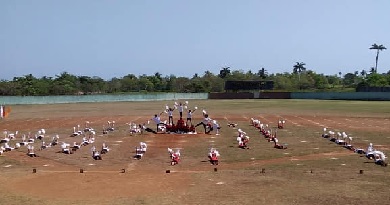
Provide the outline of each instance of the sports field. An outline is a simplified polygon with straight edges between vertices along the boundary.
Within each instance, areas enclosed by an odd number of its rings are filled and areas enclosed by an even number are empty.
[[[47,204],[54,205],[67,204],[255,204],[344,204],[389,204],[390,167],[381,167],[365,157],[321,137],[324,127],[337,132],[345,132],[353,138],[352,144],[356,147],[366,149],[369,143],[373,143],[375,148],[389,155],[390,150],[390,102],[295,100],[190,100],[188,108],[199,107],[194,114],[194,123],[202,121],[202,109],[206,110],[212,119],[217,120],[221,126],[220,135],[204,134],[201,127],[197,127],[198,134],[159,134],[147,133],[130,135],[128,122],[144,123],[163,110],[166,104],[173,105],[174,101],[96,103],[55,104],[49,105],[14,105],[9,117],[0,121],[0,130],[10,133],[18,132],[16,139],[9,141],[11,146],[20,141],[23,134],[35,135],[39,129],[46,129],[44,140],[48,141],[58,133],[60,142],[81,142],[82,136],[71,137],[74,128],[79,125],[83,128],[86,120],[96,131],[95,147],[100,148],[104,141],[111,149],[101,160],[94,160],[91,156],[91,145],[85,146],[69,155],[62,153],[59,145],[39,151],[41,141],[36,139],[34,144],[38,157],[29,157],[25,146],[4,153],[0,158],[0,204]],[[288,149],[275,149],[272,142],[268,142],[250,122],[251,117],[259,120],[276,131],[278,119],[284,119],[286,123],[283,129],[278,129],[279,143],[286,145]],[[250,136],[249,149],[239,149],[236,139],[238,127]],[[181,163],[171,167],[167,148],[181,148]],[[210,147],[216,147],[221,154],[219,165],[215,166],[210,164],[207,157]],[[148,143],[148,149],[141,160],[134,160],[135,148],[141,141]],[[115,121],[115,131],[102,135],[102,128],[109,121]],[[174,122],[178,119],[178,112],[174,110]],[[227,123],[237,123],[237,127],[228,127]],[[162,119],[168,119],[167,115],[162,114]],[[151,123],[150,128],[155,129],[155,125]]]

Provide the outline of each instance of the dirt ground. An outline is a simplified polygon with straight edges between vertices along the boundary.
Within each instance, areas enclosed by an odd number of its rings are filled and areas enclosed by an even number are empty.
[[[284,108],[272,107],[274,112],[242,108],[233,111],[217,106],[221,102],[209,101],[196,102],[207,109],[213,119],[217,119],[222,128],[220,135],[202,133],[201,127],[197,128],[198,134],[129,134],[127,122],[144,123],[163,108],[165,102],[111,103],[92,103],[22,106],[14,106],[11,115],[0,122],[0,130],[10,133],[18,132],[17,138],[11,141],[11,146],[21,140],[21,135],[30,133],[33,137],[39,129],[46,129],[44,141],[49,142],[52,136],[60,135],[60,142],[81,142],[81,136],[72,137],[73,128],[79,125],[82,129],[86,120],[96,131],[96,140],[94,144],[98,150],[104,141],[112,149],[106,154],[102,155],[103,160],[94,160],[91,156],[91,145],[85,146],[69,155],[61,153],[59,145],[39,151],[41,141],[37,140],[34,144],[38,157],[27,157],[27,147],[21,147],[10,152],[5,152],[0,158],[0,193],[2,197],[0,204],[179,204],[331,204],[356,204],[360,203],[385,204],[390,200],[387,190],[390,183],[388,168],[379,166],[353,152],[331,143],[320,137],[323,128],[350,133],[353,138],[353,144],[365,149],[369,142],[374,142],[377,149],[388,152],[390,145],[390,122],[388,114],[367,116],[348,113],[344,115],[328,113],[314,115],[303,110],[294,111]],[[286,119],[286,127],[278,132],[281,139],[288,143],[288,150],[276,150],[262,138],[256,129],[249,125],[249,118],[257,118],[275,129],[278,119]],[[236,146],[235,139],[238,126],[246,131],[251,137],[251,150],[241,150]],[[221,163],[217,166],[213,166],[206,160],[209,147],[218,147],[221,153]],[[181,148],[183,156],[181,163],[171,167],[167,148]],[[141,161],[133,159],[135,147],[142,141],[148,143],[148,149]],[[115,121],[115,131],[103,135],[102,128],[109,121]],[[199,122],[201,118],[201,110],[195,112],[194,121]],[[239,123],[237,128],[226,127],[229,122]],[[364,170],[365,174],[360,174],[359,170]],[[265,168],[265,174],[259,171]]]

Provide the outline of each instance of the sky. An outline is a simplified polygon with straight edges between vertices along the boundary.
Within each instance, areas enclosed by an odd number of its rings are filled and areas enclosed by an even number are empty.
[[[308,70],[329,75],[365,70],[375,66],[376,51],[368,49],[373,44],[383,44],[387,49],[379,53],[378,73],[390,71],[390,0],[384,0],[242,0],[65,0],[0,0],[0,79],[8,80],[30,74],[40,78],[44,76],[53,77],[65,72],[78,76],[97,76],[107,80],[115,77],[119,78],[129,74],[140,75],[152,75],[157,72],[165,76],[173,74],[178,77],[191,77],[196,73],[202,76],[206,70],[218,75],[222,67],[228,67],[232,70],[239,70],[256,72],[263,67],[270,73],[292,72],[295,62],[304,62]]]

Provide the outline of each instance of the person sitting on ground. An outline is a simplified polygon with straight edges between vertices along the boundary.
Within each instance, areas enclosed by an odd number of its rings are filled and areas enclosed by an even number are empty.
[[[278,123],[278,127],[279,129],[283,129],[284,128],[285,120],[279,120]]]
[[[382,151],[373,151],[373,152],[375,163],[376,164],[383,166],[387,166],[387,163],[385,161],[387,157],[385,155]]]
[[[11,151],[15,148],[13,147],[11,147],[8,143],[7,141],[5,144],[4,142],[4,147],[6,152]]]
[[[81,144],[77,144],[75,141],[73,144],[73,148],[72,146],[73,150],[81,149],[79,148],[81,148]]]
[[[171,165],[175,165],[179,163],[180,159],[180,152],[176,152],[172,154],[172,158]]]
[[[144,142],[140,142],[140,148],[141,152],[145,153],[147,149],[147,144]]]
[[[248,144],[250,137],[245,135],[245,136],[242,137],[240,142],[239,143],[239,147],[243,149],[249,149]]]
[[[27,155],[31,157],[37,157],[37,156],[34,151],[34,146],[32,145],[28,145],[27,149],[28,149]]]
[[[271,134],[270,134],[268,139],[267,140],[268,142],[275,141],[276,138],[277,140],[276,136],[276,132],[277,133],[276,131],[273,135],[271,130]]]
[[[372,143],[369,143],[369,145],[366,152],[366,157],[369,159],[373,159],[374,157],[374,152],[375,150]]]
[[[97,160],[102,160],[102,158],[100,154],[100,152],[95,150],[92,154],[94,159]]]
[[[83,146],[87,146],[89,143],[89,139],[88,141],[87,137],[83,137],[82,140],[82,144]]]
[[[1,146],[0,149],[0,155],[2,155],[5,151],[5,150],[4,146]]]
[[[235,127],[239,125],[236,123],[227,123],[227,126],[230,127]]]
[[[130,123],[132,122],[128,123],[129,127],[129,130],[130,134],[141,133],[142,133],[142,125],[138,125],[135,123]]]
[[[140,160],[143,156],[144,152],[143,152],[141,147],[136,147],[134,159]]]
[[[68,144],[64,142],[61,144],[62,153],[68,154],[72,154],[72,153],[69,147],[69,144]]]
[[[41,150],[45,149],[51,146],[49,145],[51,144],[46,144],[45,141],[42,141],[41,148]]]
[[[208,156],[208,157],[210,161],[213,165],[218,165],[218,161],[219,155],[220,157],[219,150],[218,152],[215,148],[211,148],[209,153]]]
[[[110,148],[109,150],[108,144],[107,146],[104,142],[102,145],[102,147],[101,154],[105,154],[109,152]]]
[[[51,140],[50,146],[54,146],[58,144],[59,136],[60,135],[55,135],[57,136],[52,137],[52,142]]]

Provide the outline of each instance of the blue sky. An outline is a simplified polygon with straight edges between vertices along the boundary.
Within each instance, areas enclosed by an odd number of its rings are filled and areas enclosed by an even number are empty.
[[[374,43],[381,44],[387,47],[379,56],[378,72],[387,72],[390,68],[390,0],[328,0],[324,1],[308,0],[185,0],[105,0],[69,0],[65,1],[49,0],[0,0],[0,79],[9,80],[16,76],[31,74],[37,77],[57,75],[64,71],[76,75],[98,76],[107,79],[124,76],[131,73],[136,75],[160,73],[164,76],[171,75],[190,77],[197,73],[201,76],[207,70],[217,74],[222,67],[228,66],[232,69],[257,72],[262,66],[270,73],[291,72],[293,66],[297,61],[306,63],[306,67],[318,73],[330,74],[345,73],[369,68],[375,66],[375,51],[367,49]]]

